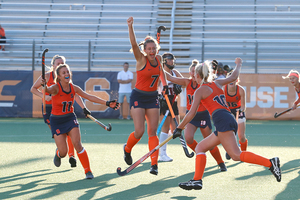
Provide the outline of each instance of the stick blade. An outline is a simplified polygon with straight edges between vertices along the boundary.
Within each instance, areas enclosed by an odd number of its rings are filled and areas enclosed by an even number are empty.
[[[121,171],[121,169],[119,166],[117,169],[117,173],[119,176],[123,176],[127,174],[127,170]]]
[[[278,116],[277,111],[274,115],[274,118],[277,118]]]

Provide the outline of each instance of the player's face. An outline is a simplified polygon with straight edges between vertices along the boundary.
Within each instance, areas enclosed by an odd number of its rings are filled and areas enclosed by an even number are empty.
[[[156,43],[150,42],[148,43],[147,43],[144,50],[147,55],[148,60],[154,60],[157,54],[157,48],[155,44]]]
[[[189,75],[190,73],[190,76],[194,78],[195,72],[195,67],[192,67],[190,70]]]
[[[59,58],[55,60],[53,64],[53,71],[55,71],[58,65],[59,66],[61,64],[65,64],[63,60],[64,59]]]
[[[202,79],[199,74],[195,71],[194,72],[194,77],[197,83],[200,84],[201,84],[202,80]]]
[[[67,67],[63,67],[59,70],[59,73],[58,78],[63,82],[67,82],[68,84],[69,80],[70,82],[71,76],[69,69]]]
[[[296,86],[296,85],[299,81],[297,77],[295,76],[290,76],[289,79],[292,85],[295,86]]]

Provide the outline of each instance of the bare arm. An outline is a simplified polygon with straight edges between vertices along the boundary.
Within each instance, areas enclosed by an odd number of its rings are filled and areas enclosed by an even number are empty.
[[[94,95],[89,94],[84,91],[78,86],[73,84],[73,85],[75,92],[76,93],[82,97],[86,99],[87,99],[92,102],[106,105],[106,100],[102,100],[104,99],[98,97]]]
[[[75,96],[75,100],[77,103],[82,109],[86,107],[81,97],[77,94]]]
[[[244,88],[242,86],[238,85],[239,89],[240,96],[241,100],[241,105],[240,110],[245,112],[246,108],[246,96]]]
[[[145,57],[140,50],[140,49],[136,41],[136,38],[133,27],[133,17],[129,17],[127,20],[129,35],[129,37],[132,48],[135,58],[137,62],[136,66],[136,70],[140,70],[145,64],[146,62]]]
[[[181,85],[184,87],[187,87],[188,83],[189,85],[190,80],[189,78],[181,77],[175,77],[170,74],[171,73],[165,72],[167,80],[171,81],[171,82],[176,84]]]
[[[32,94],[33,94],[41,98],[43,98],[43,93],[38,89],[40,88],[42,83],[42,80],[41,75],[32,86],[30,90]],[[46,101],[50,101],[51,100],[51,96],[47,95],[46,94],[45,99]],[[49,80],[50,74],[51,73],[46,73],[45,75],[45,79],[48,80]]]
[[[118,83],[124,84],[128,84],[128,83],[132,82],[133,79],[124,80],[118,79],[118,81],[117,79]]]
[[[236,81],[236,80],[238,77],[240,73],[240,71],[242,64],[242,60],[241,58],[237,58],[235,59],[236,67],[232,74],[228,77],[223,79],[219,79],[215,80],[215,82],[221,89],[222,87],[222,86],[230,83],[234,81]]]

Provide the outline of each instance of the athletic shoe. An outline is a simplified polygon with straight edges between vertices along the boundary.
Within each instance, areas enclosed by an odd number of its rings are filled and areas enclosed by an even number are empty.
[[[57,153],[55,153],[54,161],[54,165],[57,167],[59,167],[61,164],[61,158],[57,156]],[[56,151],[55,150],[55,152],[56,152]]]
[[[127,120],[131,120],[132,118],[129,116],[127,116]]]
[[[76,158],[73,156],[72,155],[69,159],[69,163],[71,164],[71,167],[76,167]]]
[[[230,160],[231,159],[230,155],[226,152],[225,156],[227,160]]]
[[[124,159],[127,164],[130,165],[132,164],[132,160],[131,153],[127,153],[125,150],[126,142],[123,147],[124,153]]]
[[[92,173],[92,171],[91,173],[90,171],[86,173],[86,179],[93,179],[94,177]]]
[[[161,154],[158,161],[165,162],[171,162],[174,160],[167,155],[165,154],[162,155]]]
[[[152,165],[150,169],[150,173],[154,175],[157,175],[158,173],[158,168],[156,164],[154,165]]]
[[[119,117],[120,120],[123,120],[123,116],[121,114]]]
[[[221,173],[222,172],[227,171],[227,169],[225,163],[220,163],[219,165]]]
[[[202,189],[202,181],[201,179],[199,180],[191,180],[187,182],[185,182],[179,183],[179,187],[186,190],[191,190],[193,189],[198,190]]]
[[[276,178],[278,182],[281,182],[281,175],[280,162],[278,157],[277,157],[270,159],[270,161],[272,165],[269,169],[273,174]]]

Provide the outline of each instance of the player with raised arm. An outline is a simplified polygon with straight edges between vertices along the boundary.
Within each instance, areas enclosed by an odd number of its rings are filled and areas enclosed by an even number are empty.
[[[55,153],[54,162],[55,166],[59,167],[61,163],[61,158],[65,157],[68,151],[68,147],[66,141],[67,134],[69,135],[76,150],[80,161],[84,169],[87,179],[93,179],[94,177],[90,168],[88,156],[86,151],[82,145],[81,140],[81,136],[79,128],[79,124],[73,108],[74,100],[76,94],[92,102],[107,105],[107,106],[116,110],[119,106],[119,104],[116,100],[110,101],[106,101],[96,96],[89,94],[84,91],[78,86],[72,83],[72,75],[69,66],[66,64],[60,64],[56,69],[56,75],[55,84],[50,87],[46,86],[45,89],[52,97],[52,109],[50,117],[50,121],[51,131],[55,141],[57,148]],[[42,79],[40,84],[45,84],[47,80]]]
[[[224,91],[226,99],[227,104],[231,112],[234,116],[238,116],[238,122],[237,120],[238,126],[238,135],[241,151],[246,151],[247,149],[248,141],[245,134],[246,124],[246,118],[245,114],[246,106],[246,94],[244,88],[240,85],[239,84],[239,77],[237,80],[224,86]],[[226,153],[226,159],[230,160],[230,157],[228,153]],[[228,76],[232,75],[231,74],[230,72],[227,76]]]
[[[230,111],[226,103],[224,92],[222,88],[223,86],[232,82],[238,78],[242,64],[242,59],[236,57],[235,64],[236,62],[236,67],[231,76],[224,79],[219,79],[211,82],[212,78],[210,74],[210,63],[206,62],[200,64],[196,66],[194,75],[197,82],[200,86],[194,94],[193,103],[189,111],[173,133],[173,138],[179,137],[184,128],[194,117],[196,115],[199,104],[202,103],[207,109],[211,115],[216,129],[213,134],[210,135],[198,143],[196,150],[195,173],[193,179],[187,182],[179,183],[179,187],[186,190],[194,189],[198,190],[202,189],[203,185],[202,180],[206,164],[206,156],[205,152],[217,145],[221,143],[225,149],[234,161],[240,161],[264,166],[269,168],[279,183],[281,180],[281,175],[280,162],[278,156],[269,160],[266,158],[248,151],[241,151],[237,144],[235,136],[237,129],[237,123]]]
[[[168,93],[168,87],[166,81],[164,71],[161,65],[161,56],[157,54],[159,49],[159,46],[156,40],[150,36],[146,37],[144,41],[139,44],[137,43],[133,27],[133,17],[129,17],[127,21],[129,33],[129,37],[133,53],[136,60],[136,70],[137,78],[135,86],[131,94],[130,101],[130,107],[134,125],[134,131],[129,136],[127,142],[123,145],[124,153],[124,159],[128,166],[132,164],[131,150],[136,145],[143,135],[145,130],[145,119],[147,122],[148,144],[150,151],[159,145],[159,140],[156,134],[159,118],[159,106],[157,86],[159,77],[163,85],[163,93]],[[151,155],[151,164],[150,173],[156,175],[158,174],[158,168],[157,164],[158,158],[158,150]],[[142,49],[140,51],[140,44]]]
[[[199,127],[204,139],[211,134],[212,127],[209,113],[204,106],[200,104],[197,110],[197,114],[195,116],[186,126],[184,133],[185,138],[188,146],[194,151],[198,143],[194,138],[195,133]],[[186,88],[187,96],[186,94],[187,102],[187,113],[190,109],[194,98],[194,92],[201,86],[197,82],[194,76],[195,68],[200,62],[196,59],[192,61],[192,65],[189,68],[189,72],[190,76],[189,78],[179,77],[170,76],[170,74],[166,72],[167,79],[172,82],[180,85],[184,88]],[[218,147],[216,146],[210,149],[211,154],[217,162],[220,168],[220,171],[227,171],[226,166],[222,158]]]

